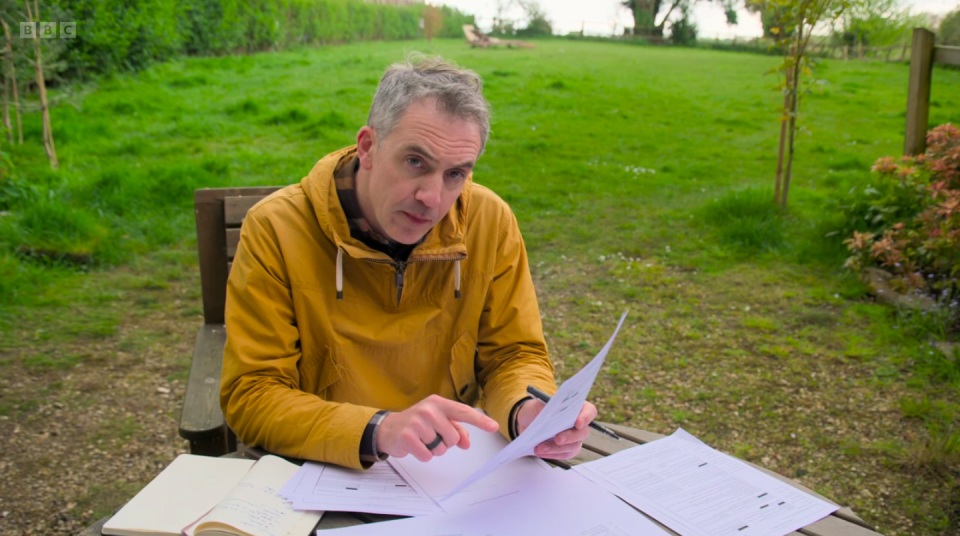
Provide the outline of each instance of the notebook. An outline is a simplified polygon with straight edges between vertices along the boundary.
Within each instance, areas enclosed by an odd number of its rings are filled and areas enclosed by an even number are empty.
[[[183,454],[178,457],[103,526],[102,535],[115,536],[306,536],[321,518],[322,512],[297,512],[276,493],[300,467],[275,456],[265,456],[257,461],[232,458],[219,458]]]

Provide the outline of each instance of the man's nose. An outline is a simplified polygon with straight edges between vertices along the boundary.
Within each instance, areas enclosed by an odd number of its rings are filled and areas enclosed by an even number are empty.
[[[441,193],[443,186],[443,179],[442,174],[431,174],[428,176],[424,177],[416,193],[416,199],[428,208],[437,208],[440,203]]]

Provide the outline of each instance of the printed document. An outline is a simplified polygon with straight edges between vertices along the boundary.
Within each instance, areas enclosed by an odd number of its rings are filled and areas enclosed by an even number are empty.
[[[508,444],[507,440],[497,432],[487,432],[467,423],[460,424],[469,431],[471,446],[465,450],[457,448],[450,449],[442,456],[434,458],[428,462],[421,462],[411,455],[401,458],[391,457],[387,461],[403,476],[404,480],[425,491],[427,495],[433,498],[443,497],[462,481],[482,466]],[[538,457],[524,457],[505,464],[486,478],[463,489],[454,496],[440,504],[444,511],[450,512],[465,506],[518,492],[530,481],[551,470],[551,466]]]
[[[483,478],[509,462],[525,456],[533,456],[535,447],[544,441],[573,426],[600,369],[627,315],[626,311],[621,317],[614,333],[594,359],[580,371],[563,383],[555,394],[528,428],[480,468],[440,498],[440,502],[445,502],[458,492]]]
[[[344,536],[517,536],[665,536],[669,534],[638,512],[576,473],[553,467],[535,480],[527,484],[522,492],[475,504],[450,514],[403,519],[327,531],[317,531],[316,536],[340,534]]]
[[[712,449],[684,431],[680,430],[673,435],[577,466],[573,469],[683,536],[783,536],[831,514],[837,507],[762,472],[735,458]]]
[[[306,462],[280,491],[279,495],[293,503],[294,510],[314,510],[343,511],[412,516],[420,516],[444,512],[415,482],[409,483],[387,462],[379,462],[367,470],[349,469],[330,464]]]

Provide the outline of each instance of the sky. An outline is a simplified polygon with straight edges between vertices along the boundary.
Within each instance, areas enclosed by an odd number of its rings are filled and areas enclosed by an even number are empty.
[[[599,35],[622,34],[624,26],[634,26],[630,10],[621,6],[621,0],[539,0],[540,5],[547,11],[548,18],[553,24],[554,33],[563,34],[573,31],[579,32],[582,24],[585,33]],[[743,9],[738,10],[738,26],[727,26],[723,10],[717,2],[701,1],[695,4],[693,15],[698,28],[698,37],[705,38],[759,37],[763,34],[758,14],[750,13]],[[428,0],[428,3],[445,4],[475,15],[480,29],[489,29],[497,12],[497,0]],[[903,0],[901,4],[916,13],[925,12],[942,15],[960,6],[960,0]],[[523,21],[523,11],[515,7],[503,13],[505,18]]]

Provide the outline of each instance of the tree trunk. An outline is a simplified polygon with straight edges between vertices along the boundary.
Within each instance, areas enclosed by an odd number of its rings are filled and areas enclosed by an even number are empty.
[[[19,103],[18,85],[16,75],[14,59],[12,56],[12,47],[9,26],[5,20],[0,19],[0,23],[2,23],[7,40],[7,48],[9,55],[7,66],[7,71],[6,75],[11,85],[13,96],[13,105],[16,115],[18,138],[18,144],[23,144],[23,136],[21,115]],[[8,125],[8,129],[12,132],[12,128]],[[5,120],[9,118],[5,117]]]
[[[779,205],[781,201],[781,191],[783,180],[783,176],[784,160],[788,121],[782,117],[780,121],[781,125],[779,141],[777,165],[775,183],[774,202]],[[785,74],[786,78],[786,90],[784,100],[783,110],[785,114],[790,110],[791,102],[791,71],[787,70]]]
[[[58,162],[54,142],[42,66],[40,37],[34,31],[34,41],[36,77],[41,104],[42,127],[44,147],[50,161],[51,167],[58,168]],[[29,0],[25,0],[28,14],[29,22],[34,22],[39,16],[37,5],[37,0],[34,0],[34,11],[37,13],[31,13]]]
[[[788,142],[787,159],[783,182],[782,194],[780,199],[782,207],[786,209],[792,172],[792,163],[794,155],[794,148],[796,119],[798,112],[798,105],[800,69],[800,65],[804,49],[801,45],[803,41],[803,29],[802,25],[798,29],[798,34],[793,67],[792,78],[789,82],[791,103],[790,108],[790,114],[788,128]]]
[[[12,126],[10,116],[10,100],[11,68],[13,60],[12,57],[12,48],[8,23],[4,20],[0,19],[4,29],[5,39],[4,76],[3,116],[4,127],[6,131],[7,141],[12,144],[13,140]]]
[[[662,35],[662,27],[657,27],[655,23],[655,18],[661,4],[661,0],[636,0],[633,2],[634,28],[634,35],[644,37],[652,37]]]
[[[16,117],[18,136],[18,144],[23,145],[23,137],[22,120],[19,100],[18,87],[15,68],[11,64],[11,74],[14,106]]]

